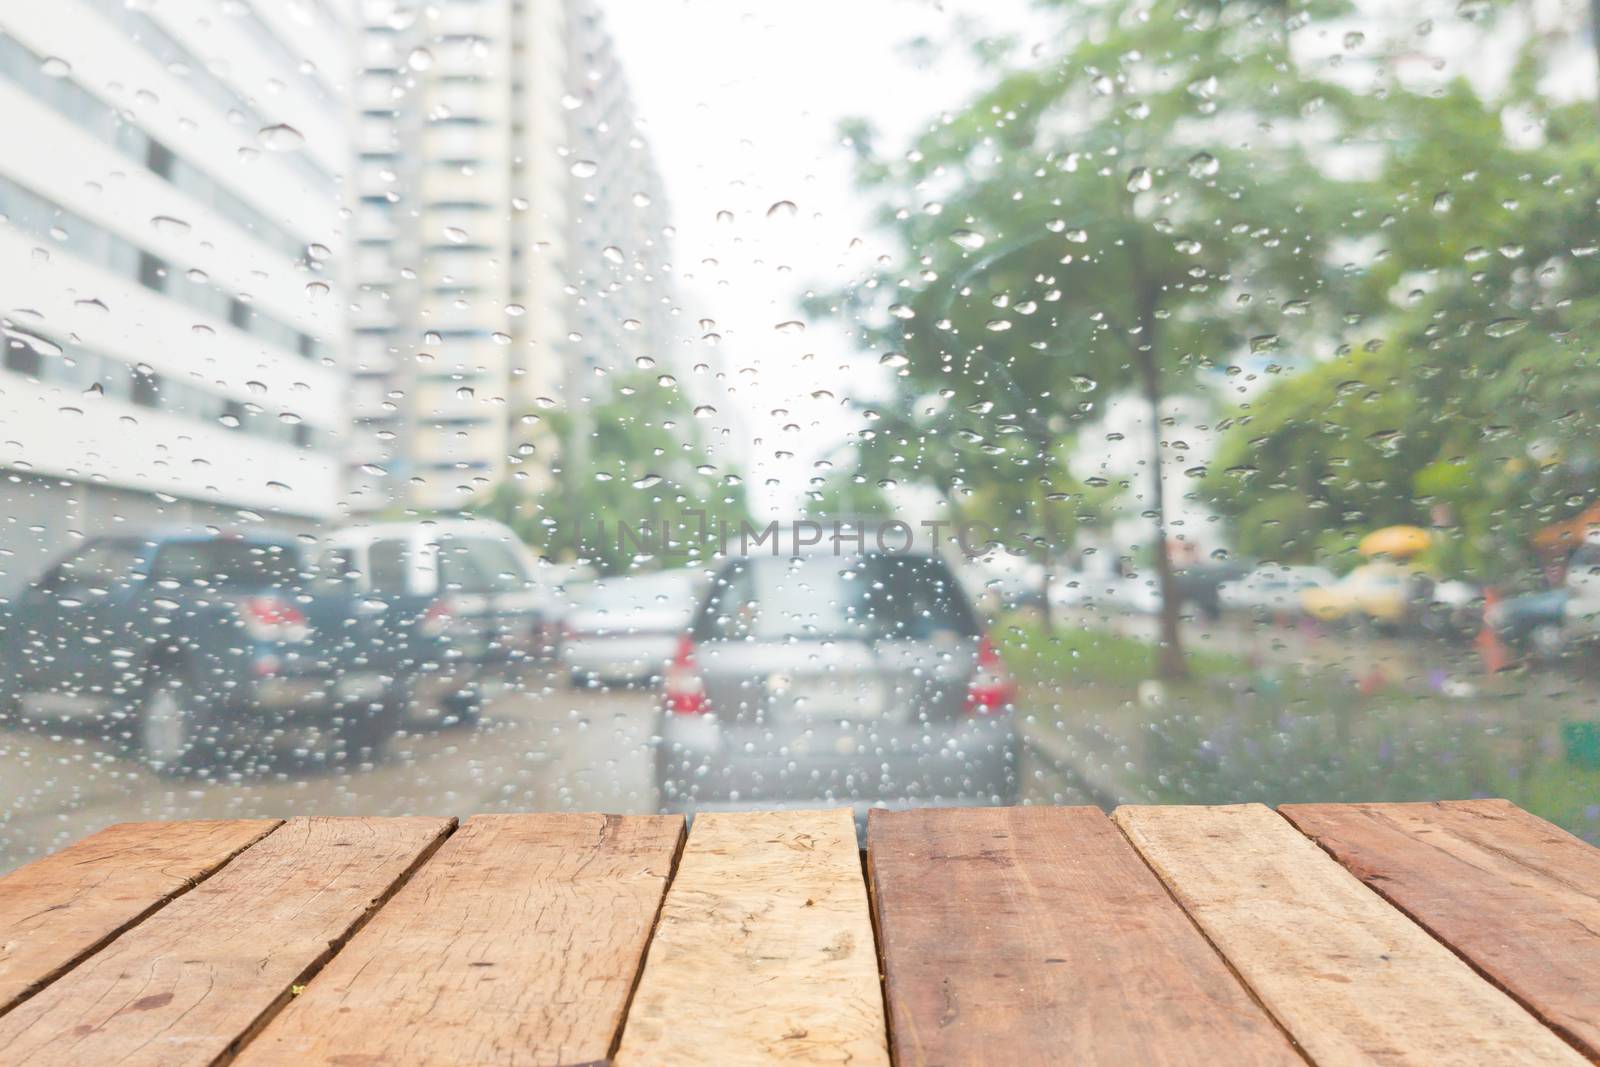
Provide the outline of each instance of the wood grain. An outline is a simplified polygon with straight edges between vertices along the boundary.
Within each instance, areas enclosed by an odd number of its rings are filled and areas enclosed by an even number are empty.
[[[869,909],[851,812],[837,810],[702,814],[697,816],[663,909],[614,1062],[639,1067],[674,1067],[678,1065],[849,1064],[853,1067],[888,1067],[884,1016]]]
[[[1185,908],[1272,1013],[1319,1067],[1364,1064],[1466,1065],[1582,1064],[1579,1054],[1416,925],[1373,893],[1281,817],[1259,804],[1222,807],[1122,807],[1113,816]]]
[[[278,819],[127,823],[112,826],[0,878],[0,1015],[162,905],[206,877],[279,825]]]
[[[287,999],[293,987],[324,962],[362,920],[448,834],[454,820],[431,818],[341,818],[291,819],[210,878],[176,899],[0,1019],[0,1064],[103,1065],[109,1063],[173,1067],[222,1061]]]
[[[1304,1061],[1276,1025],[1244,989],[1116,828],[1098,808],[1019,807],[870,813],[868,840],[869,873],[883,959],[896,1065],[1079,1064],[1216,1065],[1304,1065]]]
[[[534,814],[479,816],[469,820],[407,884],[243,1051],[238,1065],[364,1064],[573,1064],[605,1060],[613,1046],[683,836],[682,817]]]
[[[1402,804],[1286,805],[1279,811],[1354,874],[1446,944],[1592,1058],[1600,1059],[1600,850],[1501,799],[1457,802]]]

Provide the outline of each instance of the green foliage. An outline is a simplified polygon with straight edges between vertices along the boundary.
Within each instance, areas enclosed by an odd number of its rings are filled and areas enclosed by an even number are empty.
[[[514,482],[503,483],[476,510],[511,525],[523,539],[550,558],[587,560],[607,575],[645,566],[682,566],[708,559],[715,549],[720,525],[734,528],[747,517],[744,487],[737,475],[716,478],[696,470],[696,442],[679,393],[642,377],[618,380],[600,400],[578,413],[558,412],[549,419],[564,458],[553,486],[532,494]]]

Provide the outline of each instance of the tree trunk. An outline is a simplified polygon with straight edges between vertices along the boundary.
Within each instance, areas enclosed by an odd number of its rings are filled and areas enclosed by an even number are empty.
[[[1160,631],[1155,664],[1156,676],[1162,680],[1175,681],[1187,678],[1189,674],[1182,643],[1176,583],[1167,549],[1167,524],[1164,494],[1163,457],[1163,436],[1160,411],[1162,396],[1157,344],[1156,295],[1148,281],[1140,279],[1137,292],[1140,335],[1134,349],[1145,397],[1150,409],[1150,442],[1153,467],[1151,480],[1156,531],[1154,555],[1160,603],[1159,619]]]
[[[1054,610],[1051,600],[1053,577],[1057,547],[1058,531],[1049,499],[1049,488],[1047,483],[1042,506],[1045,544],[1041,553],[1043,568],[1041,582],[1041,615],[1043,630],[1047,635],[1054,633]]]

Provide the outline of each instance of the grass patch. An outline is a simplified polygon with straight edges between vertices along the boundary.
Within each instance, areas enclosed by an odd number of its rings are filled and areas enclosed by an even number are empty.
[[[1058,626],[1047,632],[1040,622],[1019,616],[1001,620],[992,632],[1002,656],[1023,687],[1089,686],[1131,688],[1154,676],[1155,645],[1147,641],[1097,628]],[[1187,655],[1195,679],[1243,675],[1249,671],[1246,662],[1235,656],[1210,650],[1188,650]]]

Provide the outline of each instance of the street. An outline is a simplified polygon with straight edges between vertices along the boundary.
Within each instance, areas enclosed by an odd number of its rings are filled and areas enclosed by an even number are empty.
[[[529,682],[492,700],[478,727],[398,737],[383,763],[371,769],[310,771],[287,766],[268,773],[171,780],[157,776],[89,732],[39,726],[0,730],[0,782],[6,783],[6,808],[0,812],[0,871],[8,870],[113,822],[157,819],[250,818],[320,815],[469,814],[508,811],[557,811],[652,812],[657,806],[648,743],[655,697],[649,692],[628,690],[575,690],[555,679]],[[1091,803],[1088,795],[1072,788],[1065,773],[1028,765],[1024,774],[1024,798],[1042,802]]]

